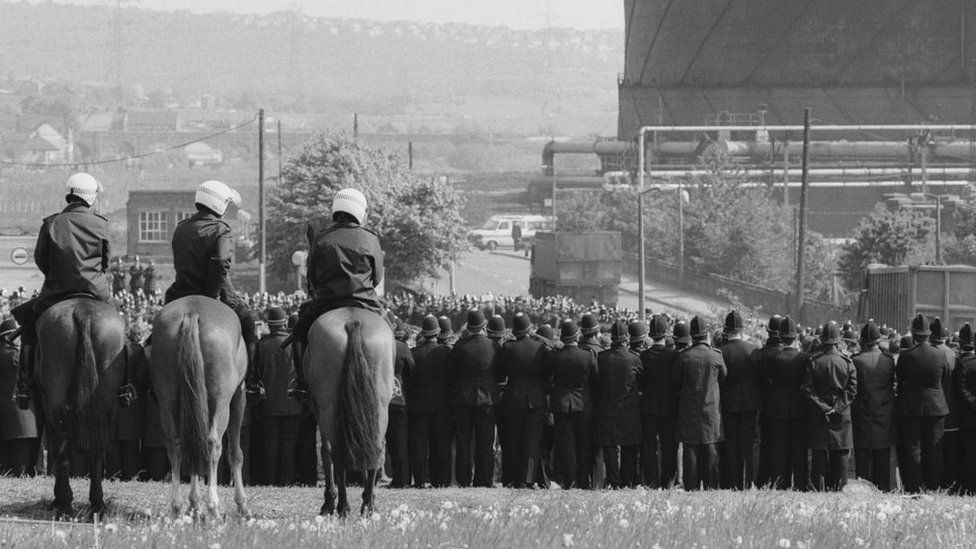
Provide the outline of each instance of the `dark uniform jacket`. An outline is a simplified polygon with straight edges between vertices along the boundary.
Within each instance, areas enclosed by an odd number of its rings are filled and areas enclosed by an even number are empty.
[[[588,350],[595,356],[607,349],[600,341],[599,335],[594,335],[588,339],[580,342],[579,347],[583,349]]]
[[[337,223],[321,233],[312,237],[307,265],[309,289],[313,299],[330,303],[330,309],[345,307],[357,307],[380,312],[382,307],[376,288],[380,286],[383,275],[383,255],[377,235],[355,223]]]
[[[948,403],[943,388],[950,371],[944,352],[925,342],[901,352],[896,367],[897,394],[896,401],[896,413],[903,416],[914,417],[933,417],[944,416],[949,413]]]
[[[261,380],[265,389],[265,398],[261,403],[261,414],[266,417],[278,417],[303,416],[306,410],[300,401],[288,398],[287,393],[291,383],[295,376],[294,365],[290,349],[281,349],[280,345],[288,335],[286,331],[277,330],[270,333],[261,338],[258,342],[255,361],[261,373]]]
[[[639,389],[639,380],[642,370],[642,364],[639,354],[624,346],[617,346],[602,352],[597,356],[598,372],[596,384],[596,433],[599,444],[604,446],[640,445],[642,435],[641,420],[641,403]]]
[[[502,345],[495,358],[495,374],[498,381],[507,380],[498,410],[520,410],[545,408],[547,404],[547,394],[549,374],[544,358],[546,350],[544,344],[529,337],[525,337],[509,342]]]
[[[677,352],[669,349],[663,346],[653,346],[641,352],[642,370],[640,382],[642,390],[642,416],[675,416],[677,409],[677,393],[673,385],[674,376],[673,370]]]
[[[476,406],[493,405],[498,403],[498,393],[493,368],[495,353],[492,343],[483,332],[478,332],[458,341],[451,351],[451,361],[454,378],[453,390],[454,404],[459,405]]]
[[[721,386],[721,403],[723,412],[754,412],[760,410],[762,379],[759,364],[751,358],[757,349],[755,345],[741,339],[733,339],[725,342],[721,347],[721,351],[728,373],[724,382]]]
[[[720,442],[723,438],[721,416],[719,384],[726,378],[727,370],[721,352],[710,347],[707,342],[701,341],[679,352],[675,361],[673,382],[678,392],[678,413],[676,419],[676,436],[678,441],[693,444],[710,444]]]
[[[949,375],[944,379],[943,391],[945,395],[950,413],[946,416],[945,425],[945,431],[958,430],[958,424],[959,402],[955,395],[952,385],[954,369],[955,369],[957,356],[954,350],[945,343],[940,343],[934,347],[942,351],[946,356],[947,363],[949,366]]]
[[[958,422],[960,427],[968,431],[976,431],[976,354],[972,351],[963,351],[957,360],[957,364],[953,374],[953,388],[959,400]]]
[[[126,441],[142,439],[146,410],[149,372],[147,360],[143,346],[131,341],[127,341],[124,350],[128,381],[134,387],[137,397],[128,407],[117,407],[113,440]]]
[[[13,400],[16,389],[16,384],[19,368],[19,348],[0,338],[0,441],[12,440],[38,437],[37,419],[34,413],[34,399],[28,410],[20,410]]]
[[[167,303],[189,295],[200,295],[222,300],[229,304],[238,302],[238,298],[230,278],[230,274],[234,253],[234,245],[229,224],[211,212],[199,211],[192,216],[180,222],[174,232],[172,242],[173,258],[176,277],[174,282],[167,291],[165,297]]]
[[[874,344],[852,357],[857,376],[857,394],[852,406],[853,440],[855,448],[872,449],[890,448],[894,445],[894,427],[893,418],[895,398],[895,364],[891,355]]]
[[[414,364],[413,356],[409,347],[406,343],[400,340],[396,340],[396,350],[394,368],[394,390],[392,398],[389,405],[403,407],[407,406],[404,384],[404,374],[410,370]]]
[[[445,413],[449,410],[453,373],[450,358],[451,348],[446,345],[440,344],[433,340],[428,340],[412,349],[413,364],[407,367],[404,381],[407,392],[406,399],[409,404],[408,411],[409,415],[421,415],[441,412]]]
[[[763,409],[763,417],[778,419],[794,419],[806,417],[809,404],[802,390],[803,379],[809,357],[794,347],[761,348],[753,355],[762,366],[765,382],[765,403]],[[764,352],[771,348],[773,352]]]
[[[86,204],[72,203],[59,213],[45,218],[39,233],[34,253],[36,266],[46,276],[34,309],[38,314],[50,306],[74,293],[86,293],[106,302],[112,302],[106,273],[110,257],[107,220],[94,212]]]
[[[577,345],[566,345],[561,348],[548,353],[545,357],[547,368],[551,373],[552,383],[550,404],[552,412],[561,413],[588,412],[592,410],[592,385],[597,373],[597,358],[591,351],[581,348]]]
[[[831,450],[848,449],[852,448],[851,405],[857,395],[857,375],[852,359],[832,346],[808,359],[803,384],[803,390],[812,404],[815,411],[809,415],[809,435],[810,447],[814,450]],[[828,424],[825,414],[831,410],[836,413]]]

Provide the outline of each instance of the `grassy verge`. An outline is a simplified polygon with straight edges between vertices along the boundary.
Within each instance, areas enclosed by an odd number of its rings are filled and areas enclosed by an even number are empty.
[[[45,505],[51,498],[53,480],[42,478],[32,480],[0,479],[0,540],[0,547],[239,547],[568,547],[780,547],[801,549],[819,547],[966,547],[976,546],[976,504],[969,498],[934,495],[915,498],[874,493],[808,494],[756,490],[739,493],[626,490],[611,492],[549,491],[517,491],[502,489],[378,490],[378,512],[370,517],[344,520],[316,517],[323,493],[313,488],[250,488],[249,495],[255,517],[245,521],[234,516],[232,494],[229,488],[221,488],[222,508],[228,515],[223,522],[196,522],[187,517],[170,518],[168,511],[168,486],[157,483],[108,483],[105,488],[111,510],[102,524],[52,522]],[[76,495],[87,494],[87,482],[72,482]],[[352,490],[352,507],[358,508],[359,490]]]

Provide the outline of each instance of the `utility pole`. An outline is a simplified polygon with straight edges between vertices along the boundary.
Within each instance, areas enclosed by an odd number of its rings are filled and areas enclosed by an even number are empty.
[[[810,130],[810,108],[805,108],[804,113],[801,184],[799,203],[798,222],[797,259],[795,288],[796,294],[796,313],[798,322],[803,322],[802,314],[804,301],[803,294],[804,285],[805,255],[804,251],[806,231],[806,208],[808,185]]]
[[[408,143],[408,169],[412,171],[413,169],[413,145],[412,141]]]
[[[282,127],[280,117],[277,121],[277,129],[278,167],[277,183],[279,186],[282,182]]]
[[[646,291],[645,281],[646,277],[646,266],[644,232],[644,204],[645,182],[645,134],[642,128],[638,135],[638,201],[637,205],[638,225],[638,298],[639,318],[642,322],[646,320],[646,299],[645,295]]]
[[[358,139],[359,131],[358,113],[354,113],[353,128],[353,137]]]
[[[259,232],[260,236],[259,249],[259,292],[263,294],[267,290],[266,285],[266,246],[265,213],[264,165],[264,124],[265,120],[264,109],[259,109],[258,118],[258,129],[259,133],[258,142],[258,152],[259,158],[258,175],[259,197]]]
[[[684,249],[684,198],[683,181],[679,177],[678,182],[678,226],[679,230],[678,247],[678,287],[683,289],[685,256]],[[643,243],[643,232],[641,232],[641,240]]]

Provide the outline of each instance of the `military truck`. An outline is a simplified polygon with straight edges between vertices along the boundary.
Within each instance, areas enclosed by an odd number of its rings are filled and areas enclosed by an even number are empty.
[[[862,320],[873,319],[879,324],[885,324],[903,333],[907,331],[913,317],[920,312],[930,320],[936,316],[940,317],[947,330],[956,331],[966,322],[976,325],[976,267],[959,265],[955,266],[891,266],[872,264],[867,267],[867,286],[861,297],[859,305],[859,316]]]
[[[588,303],[595,299],[604,305],[616,307],[621,276],[621,249],[619,232],[537,232],[532,250],[529,288],[530,294],[536,298],[559,295],[573,298],[578,303]]]

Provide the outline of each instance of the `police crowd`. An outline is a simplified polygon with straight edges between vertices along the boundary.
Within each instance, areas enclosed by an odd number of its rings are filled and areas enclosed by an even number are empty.
[[[734,310],[714,333],[697,316],[686,322],[655,314],[646,325],[627,313],[559,298],[444,298],[406,294],[388,299],[397,337],[396,386],[389,412],[386,471],[392,487],[492,486],[586,488],[631,486],[742,489],[756,484],[795,489],[837,490],[854,474],[886,490],[946,489],[976,493],[976,451],[976,354],[970,325],[949,336],[938,319],[915,318],[908,336],[869,322],[859,329],[832,323],[800,329],[790,317],[773,316],[760,333]],[[256,360],[263,395],[250,401],[243,435],[249,484],[315,484],[319,474],[315,422],[304,403],[288,397],[295,380],[291,353],[280,348],[302,295],[245,296],[254,310],[264,310]],[[157,296],[121,291],[115,297],[129,321],[131,374],[137,397],[132,406],[119,409],[106,471],[111,477],[162,480],[168,472],[165,445],[144,364],[152,316],[161,303]],[[19,410],[12,402],[18,352],[0,336],[0,466],[11,475],[31,475],[42,458],[40,410]],[[5,334],[17,327],[9,318],[0,328]],[[9,305],[23,298],[13,292]]]

